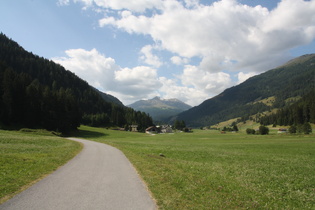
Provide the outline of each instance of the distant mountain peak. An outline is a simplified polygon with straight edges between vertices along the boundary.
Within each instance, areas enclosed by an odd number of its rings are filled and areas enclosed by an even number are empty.
[[[156,97],[146,100],[141,100],[129,105],[128,106],[136,110],[148,113],[151,115],[154,120],[162,120],[172,116],[178,114],[191,108],[191,106],[186,104],[183,102],[175,98],[169,99],[162,99],[161,97],[157,96]]]

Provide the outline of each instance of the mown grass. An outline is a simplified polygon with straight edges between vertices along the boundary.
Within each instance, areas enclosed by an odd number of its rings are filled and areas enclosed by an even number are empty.
[[[0,130],[0,203],[2,203],[14,195],[27,187],[36,181],[55,170],[60,166],[64,164],[78,153],[82,147],[79,143],[57,137],[46,131],[42,130],[35,130],[25,129],[22,131],[8,131]]]
[[[220,134],[215,131],[204,131],[196,130],[192,133],[185,133],[167,134],[151,136],[147,134],[114,131],[97,128],[81,127],[77,136],[113,145],[123,151],[144,179],[157,202],[160,209],[315,209],[315,140],[314,135],[301,136],[297,135],[270,135],[264,136],[240,134]],[[160,152],[166,157],[160,157]]]

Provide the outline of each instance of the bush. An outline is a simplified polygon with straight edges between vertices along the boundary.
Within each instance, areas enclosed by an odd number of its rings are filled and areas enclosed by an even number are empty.
[[[246,131],[247,134],[255,134],[255,130],[250,128],[247,128]]]
[[[308,134],[312,133],[312,129],[310,124],[308,123],[304,123],[302,127],[302,128],[304,134]]]
[[[297,127],[295,125],[291,125],[293,126],[290,126],[288,130],[289,130],[289,133],[293,134],[297,132]]]
[[[269,134],[269,128],[264,126],[260,126],[259,129],[259,134],[264,135],[265,135]]]
[[[297,128],[296,132],[299,133],[309,134],[312,133],[312,129],[310,124],[309,123],[305,123],[303,124],[299,124],[295,127]]]
[[[191,129],[190,129],[186,127],[182,130],[185,132],[192,132]]]

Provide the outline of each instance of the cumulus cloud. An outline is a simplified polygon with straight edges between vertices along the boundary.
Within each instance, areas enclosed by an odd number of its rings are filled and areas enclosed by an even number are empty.
[[[162,63],[159,58],[158,56],[154,55],[152,51],[155,48],[150,45],[147,45],[143,47],[140,52],[143,55],[140,58],[147,64],[157,68],[161,66],[162,64]]]
[[[240,72],[237,74],[238,80],[237,84],[238,83],[239,84],[243,82],[249,78],[256,75],[256,73],[252,72],[246,73]]]
[[[114,81],[111,79],[114,78],[115,71],[117,71],[121,68],[116,64],[114,59],[109,57],[109,58],[104,55],[99,53],[95,48],[89,51],[82,49],[70,49],[65,52],[68,57],[60,57],[52,58],[53,61],[60,64],[77,75],[85,80],[90,84],[95,87],[101,89],[110,89],[114,85]]]
[[[120,70],[115,72],[115,78],[114,78],[118,86],[114,88],[120,92],[125,94],[126,95],[137,95],[141,97],[143,97],[157,90],[161,87],[161,83],[158,80],[157,74],[157,70],[149,67],[143,66],[139,66],[132,69],[126,68]]]
[[[151,38],[151,43],[146,42],[140,51],[140,60],[151,67],[142,66],[131,68],[122,68],[115,64],[115,60],[101,55],[96,51],[88,51],[82,55],[82,51],[67,52],[68,57],[57,59],[62,63],[72,68],[76,73],[84,75],[93,84],[102,86],[104,90],[114,92],[129,100],[157,94],[156,89],[164,98],[171,97],[178,98],[193,105],[221,92],[226,88],[237,83],[232,81],[230,75],[235,75],[238,71],[237,78],[239,83],[254,75],[282,64],[290,58],[289,51],[294,48],[312,42],[315,38],[315,0],[281,0],[275,9],[270,10],[261,6],[250,6],[242,4],[240,0],[218,0],[209,5],[205,5],[197,0],[138,0],[134,1],[120,0],[71,0],[75,2],[81,2],[85,7],[96,7],[104,10],[104,17],[98,21],[100,27],[110,26],[129,34],[134,34]],[[157,76],[159,72],[155,68],[160,68],[166,66],[164,62],[170,62],[176,65],[184,65],[182,73],[171,79]],[[86,56],[90,54],[99,58],[84,64],[74,58]],[[93,67],[97,66],[92,72],[99,78],[96,82],[91,79],[85,69]],[[166,52],[169,57],[163,60],[157,56],[156,51]],[[69,0],[59,0],[60,4],[69,4]],[[192,60],[199,62],[192,64]],[[96,69],[101,69],[100,73]]]
[[[308,43],[315,38],[315,1],[291,0],[283,0],[279,3],[278,7],[271,11],[266,8],[260,6],[252,7],[242,4],[235,0],[221,0],[207,6],[201,4],[196,1],[185,1],[185,3],[178,1],[162,1],[158,3],[159,13],[151,16],[139,15],[130,13],[119,18],[107,17],[99,21],[101,28],[109,24],[127,32],[132,33],[150,35],[154,41],[158,41],[164,49],[177,54],[181,56],[190,58],[196,56],[202,58],[201,68],[208,71],[217,72],[229,68],[229,70],[238,70],[242,67],[254,67],[252,70],[259,72],[267,69],[261,69],[266,65],[252,65],[252,58],[259,57],[268,60],[276,56],[279,60],[274,61],[273,66],[280,65],[289,50],[299,45]],[[255,63],[260,62],[257,59]]]
[[[147,10],[147,9],[160,8],[162,3],[161,0],[149,0],[151,1],[145,0],[138,0],[134,1],[126,0],[94,0],[94,2],[97,6],[105,8],[109,8],[115,10],[124,10],[124,9],[136,12],[143,12]],[[87,1],[85,0],[75,0],[78,1]]]
[[[58,6],[62,6],[69,5],[70,1],[71,0],[58,0],[57,4]]]
[[[189,60],[188,58],[184,58],[177,56],[172,56],[174,57],[170,57],[172,58],[170,59],[173,64],[180,65],[186,64],[190,61]]]
[[[183,85],[188,86],[195,87],[193,88],[202,90],[209,95],[212,94],[212,95],[217,94],[221,92],[225,89],[231,85],[231,81],[230,76],[229,74],[223,72],[213,73],[203,71],[199,69],[196,66],[186,65],[182,75],[179,76]]]
[[[213,93],[218,93],[226,88],[230,80],[229,75],[221,72],[217,73],[211,73],[202,71],[195,66],[186,65],[183,73],[172,79],[168,79],[164,77],[159,77],[156,69],[146,66],[139,66],[132,68],[123,68],[116,64],[115,60],[100,53],[95,49],[90,50],[78,49],[70,49],[65,52],[67,56],[51,58],[54,61],[62,65],[67,69],[73,72],[80,77],[84,79],[93,86],[109,94],[116,96],[125,104],[129,104],[135,101],[154,97],[158,95],[167,98],[177,98],[191,105],[197,105],[206,99],[213,95]]]
[[[53,61],[60,64],[80,77],[84,79],[91,85],[97,88],[120,98],[125,104],[132,102],[152,95],[156,95],[157,90],[163,85],[159,80],[157,74],[157,70],[144,66],[140,66],[133,68],[122,68],[116,64],[115,60],[100,53],[95,49],[90,50],[90,51],[82,49],[72,49],[66,51],[66,57],[60,57],[52,58]]]
[[[198,89],[192,86],[190,87],[184,86],[180,84],[177,83],[181,83],[175,79],[169,79],[165,77],[160,77],[159,80],[163,85],[159,90],[159,91],[163,97],[164,98],[176,98],[190,105],[194,106],[198,105],[204,101],[204,100],[209,98],[209,94],[208,94],[201,89]]]

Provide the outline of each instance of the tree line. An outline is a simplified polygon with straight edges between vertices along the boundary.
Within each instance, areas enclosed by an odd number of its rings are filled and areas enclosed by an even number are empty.
[[[0,63],[0,79],[1,83],[0,88],[0,118],[2,123],[6,125],[21,125],[32,128],[35,127],[42,127],[51,130],[56,130],[62,132],[76,128],[80,125],[81,114],[79,107],[71,90],[72,89],[67,89],[61,88],[57,90],[52,90],[46,86],[42,85],[37,79],[32,79],[28,74],[22,73],[17,73],[10,68],[5,66],[3,63]]]
[[[84,114],[82,117],[82,124],[90,126],[99,127],[112,125],[116,125],[120,127],[129,128],[130,125],[138,125],[137,129],[142,132],[144,132],[146,128],[153,124],[152,119],[149,115],[143,112],[137,111],[131,108],[118,106],[112,103],[112,107],[110,115],[108,113]]]
[[[140,130],[144,129],[152,124],[152,118],[144,112],[137,112],[120,104],[113,103],[105,100],[99,92],[92,87],[85,81],[81,79],[71,72],[66,70],[61,66],[47,59],[32,54],[26,51],[15,42],[1,33],[0,40],[0,125],[10,126],[16,125],[35,128],[36,127],[65,132],[76,128],[82,123],[89,125],[100,126],[121,126],[134,123],[140,125]]]
[[[260,118],[260,124],[265,125],[278,125],[283,126],[298,125],[302,125],[306,123],[315,123],[315,90],[313,89],[307,94],[303,96],[300,100],[293,104],[287,107],[285,107],[273,114],[264,116]]]

